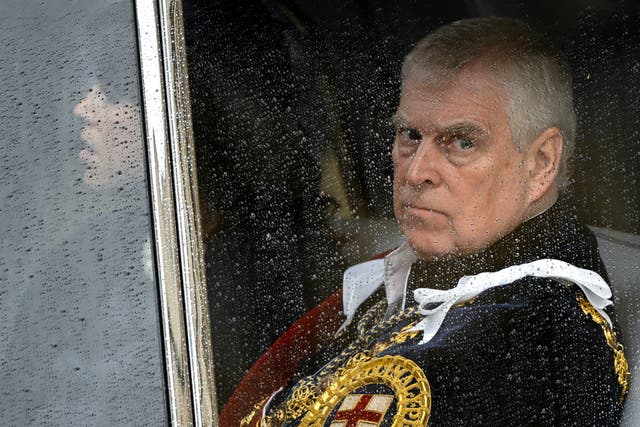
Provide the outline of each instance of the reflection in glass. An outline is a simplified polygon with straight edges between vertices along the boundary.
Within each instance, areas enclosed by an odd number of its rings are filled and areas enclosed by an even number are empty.
[[[133,5],[130,1],[71,2],[55,0],[39,4],[11,1],[3,5],[2,30],[2,101],[0,114],[6,122],[0,153],[6,168],[2,178],[0,224],[0,269],[3,273],[0,295],[1,331],[0,358],[3,395],[0,405],[4,425],[161,425],[167,421],[155,279],[153,275],[150,222],[139,106],[139,83]]]
[[[96,83],[89,90],[87,94],[74,108],[74,114],[85,121],[81,135],[87,147],[80,151],[79,156],[86,166],[83,178],[84,183],[94,189],[121,187],[128,182],[142,180],[144,169],[140,167],[143,160],[143,147],[139,142],[141,138],[140,110],[138,106],[131,104],[126,101],[114,103],[107,100],[100,83]]]

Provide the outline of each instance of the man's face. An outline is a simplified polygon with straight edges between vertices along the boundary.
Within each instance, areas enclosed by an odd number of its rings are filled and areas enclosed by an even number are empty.
[[[513,143],[506,111],[507,101],[505,91],[483,67],[477,66],[462,72],[443,83],[436,84],[415,76],[409,76],[403,84],[399,106],[395,116],[396,136],[393,150],[394,172],[394,207],[395,215],[409,244],[422,259],[429,259],[474,253],[492,244],[524,221],[528,204],[529,179],[525,167],[526,152],[519,152]]]

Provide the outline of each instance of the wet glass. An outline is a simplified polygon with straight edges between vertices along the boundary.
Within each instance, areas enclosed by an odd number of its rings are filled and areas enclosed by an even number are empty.
[[[217,384],[221,407],[249,367],[290,324],[340,287],[343,269],[397,245],[402,240],[391,210],[393,131],[389,122],[399,100],[400,64],[413,43],[443,23],[471,16],[504,15],[520,18],[547,35],[569,56],[574,75],[578,132],[571,187],[566,196],[585,224],[626,233],[620,239],[629,242],[632,234],[640,234],[640,200],[639,183],[640,147],[639,96],[640,18],[637,7],[625,2],[575,1],[564,4],[490,1],[435,4],[420,2],[322,2],[294,1],[216,2],[215,6],[193,0],[184,2],[186,34],[201,203],[205,233],[205,255]]]
[[[44,2],[8,1],[3,4],[0,76],[2,81],[0,112],[3,122],[0,151],[3,167],[0,192],[0,275],[2,283],[0,293],[0,355],[2,394],[0,409],[4,425],[163,425],[167,420],[159,315],[141,109],[138,58],[133,2],[97,0],[78,2],[57,0]]]

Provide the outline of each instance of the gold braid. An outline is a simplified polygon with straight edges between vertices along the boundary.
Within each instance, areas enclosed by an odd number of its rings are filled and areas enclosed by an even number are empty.
[[[274,408],[265,418],[262,425],[267,426],[277,426],[282,424],[285,420],[298,418],[308,411],[327,385],[345,369],[356,363],[362,358],[368,358],[386,349],[390,345],[376,346],[371,350],[365,350],[383,331],[418,315],[418,308],[412,308],[398,312],[386,320],[378,321],[386,306],[386,300],[381,300],[365,313],[357,325],[357,337],[337,356],[331,359],[319,372],[303,378],[293,387],[290,397],[283,407]],[[401,340],[396,337],[400,334],[406,334],[406,327],[399,333],[394,334],[392,340]]]
[[[586,298],[582,292],[578,292],[576,295],[577,300],[583,312],[591,317],[594,322],[601,326],[605,336],[607,344],[613,352],[614,356],[614,368],[617,375],[617,380],[621,387],[621,394],[620,398],[622,403],[628,391],[629,384],[628,379],[630,375],[628,363],[624,351],[624,346],[618,342],[616,334],[609,326],[604,318],[593,306]]]

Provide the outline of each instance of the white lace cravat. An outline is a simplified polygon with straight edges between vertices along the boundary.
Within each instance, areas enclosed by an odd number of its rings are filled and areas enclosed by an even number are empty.
[[[446,315],[453,305],[466,301],[493,287],[507,285],[528,276],[547,278],[553,279],[561,283],[575,283],[584,293],[587,298],[594,307],[604,318],[610,326],[612,326],[610,318],[603,309],[612,303],[610,299],[612,294],[610,288],[600,275],[590,270],[582,269],[568,263],[554,259],[542,259],[530,263],[513,266],[494,272],[486,272],[471,276],[463,276],[459,281],[456,287],[448,290],[440,290],[425,288],[419,288],[414,291],[414,297],[419,306],[420,312],[426,317],[410,330],[423,332],[421,344],[429,342],[439,330]],[[426,310],[426,304],[441,303],[435,308]]]

